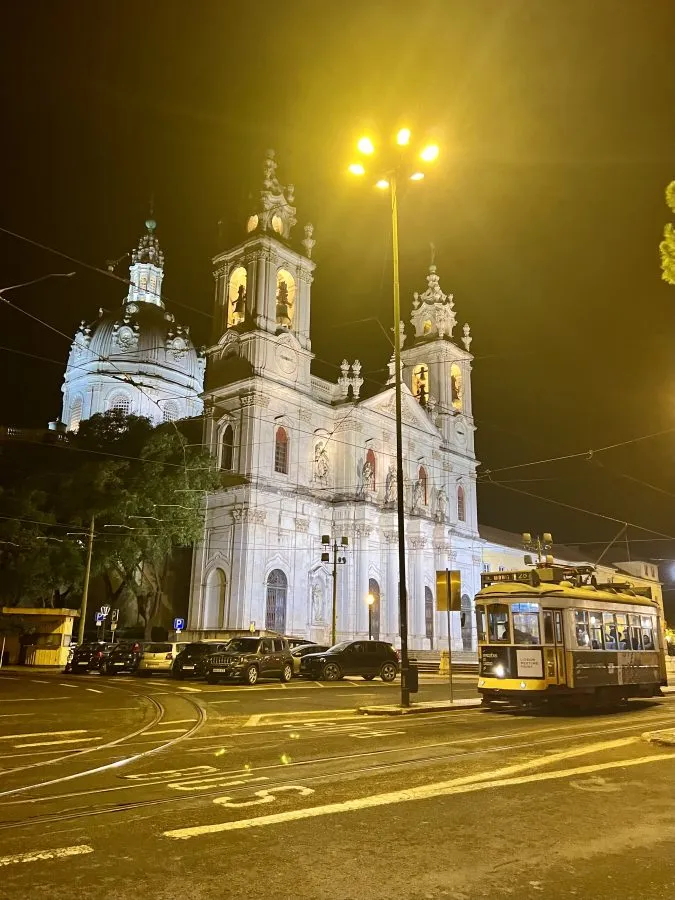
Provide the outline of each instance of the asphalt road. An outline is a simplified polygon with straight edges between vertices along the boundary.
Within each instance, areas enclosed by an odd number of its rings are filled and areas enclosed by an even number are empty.
[[[29,896],[60,898],[263,898],[309,900],[423,900],[515,897],[659,900],[675,892],[675,748],[647,742],[642,734],[675,726],[675,696],[631,703],[628,708],[590,715],[531,714],[473,709],[396,718],[362,717],[353,712],[358,704],[396,702],[399,688],[376,682],[262,684],[253,688],[186,682],[20,672],[0,676],[0,897],[15,900]],[[439,679],[425,679],[418,699],[447,698],[448,686]],[[465,675],[455,683],[457,696],[473,696],[476,681]]]

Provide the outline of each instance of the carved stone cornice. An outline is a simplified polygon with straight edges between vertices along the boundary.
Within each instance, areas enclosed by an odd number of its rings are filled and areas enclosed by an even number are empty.
[[[295,524],[296,532],[301,533],[307,533],[309,530],[309,520],[305,519],[295,518]]]
[[[264,524],[266,520],[266,511],[257,509],[252,509],[248,507],[233,507],[231,510],[232,518],[235,523],[241,523]]]
[[[383,532],[383,536],[385,540],[388,544],[393,545],[398,544],[398,531],[394,530],[388,530]]]
[[[424,537],[416,537],[409,539],[411,545],[413,549],[424,549],[427,543],[427,539]]]
[[[259,406],[266,409],[269,407],[271,401],[271,397],[265,394],[258,392],[254,392],[240,396],[240,400],[241,406],[244,408],[255,406]]]
[[[312,414],[310,410],[302,409],[298,409],[298,419],[302,422],[309,424],[311,424],[312,420]]]

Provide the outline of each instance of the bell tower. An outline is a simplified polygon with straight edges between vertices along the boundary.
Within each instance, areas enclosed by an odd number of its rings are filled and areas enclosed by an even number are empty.
[[[310,351],[310,291],[315,264],[310,257],[315,244],[312,224],[305,225],[305,238],[302,242],[304,253],[293,248],[291,234],[296,221],[293,185],[284,186],[279,183],[276,173],[277,164],[273,150],[268,150],[263,167],[263,184],[258,201],[246,224],[246,238],[235,247],[214,257],[216,287],[214,327],[214,341],[219,341],[227,331],[234,330],[240,334],[252,331],[264,332],[271,335],[290,334],[304,350]]]
[[[161,290],[164,271],[164,254],[160,247],[155,232],[158,223],[152,218],[145,221],[146,233],[140,238],[137,248],[132,251],[132,263],[129,269],[129,289],[126,303],[150,303],[161,308],[165,307],[161,298]]]
[[[432,258],[426,279],[427,287],[423,293],[414,292],[411,322],[415,332],[412,345],[402,352],[403,378],[413,395],[435,421],[447,444],[463,454],[473,456],[473,426],[471,387],[471,363],[473,358],[469,350],[472,340],[468,323],[462,327],[461,347],[453,339],[453,332],[457,324],[453,295],[442,291],[435,261],[435,252],[432,244]]]

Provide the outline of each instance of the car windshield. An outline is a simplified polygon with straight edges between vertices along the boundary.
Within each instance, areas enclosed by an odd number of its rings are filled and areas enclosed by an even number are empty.
[[[352,641],[343,641],[336,644],[329,648],[329,652],[341,651],[345,649],[353,643]]]
[[[225,649],[229,652],[255,653],[257,651],[258,643],[258,638],[237,638],[239,639],[234,639],[228,642]]]
[[[202,654],[207,652],[213,649],[213,645],[202,643],[196,643],[190,644],[181,648],[181,652],[186,653],[191,655],[198,654]]]
[[[144,649],[146,653],[167,653],[172,651],[172,645],[168,643],[151,643],[146,645]]]

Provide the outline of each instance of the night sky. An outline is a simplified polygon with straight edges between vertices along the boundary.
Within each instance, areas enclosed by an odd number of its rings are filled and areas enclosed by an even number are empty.
[[[390,349],[377,323],[348,324],[372,316],[391,328],[390,232],[386,198],[345,174],[355,138],[366,129],[387,139],[402,124],[437,139],[443,149],[434,174],[401,198],[402,291],[406,320],[413,290],[423,290],[433,240],[442,287],[454,294],[459,322],[471,322],[476,357],[473,385],[479,459],[505,487],[484,485],[479,494],[479,520],[512,530],[551,531],[560,542],[608,541],[620,524],[525,497],[522,490],[675,536],[674,432],[599,454],[562,463],[498,471],[502,467],[581,451],[675,428],[675,289],[660,280],[658,245],[668,215],[663,190],[675,176],[675,4],[667,0],[458,0],[218,3],[22,0],[0,12],[0,89],[2,100],[2,227],[101,267],[135,247],[153,194],[160,241],[166,253],[165,300],[178,319],[190,324],[197,344],[208,340],[212,302],[211,255],[241,238],[267,147],[276,148],[281,182],[296,184],[297,241],[307,220],[315,225],[317,271],[313,288],[312,331],[317,373],[334,379],[342,357],[362,359],[369,394],[381,383]],[[58,415],[68,341],[7,307],[0,308],[1,423],[39,426]],[[46,281],[12,295],[13,302],[69,335],[101,307],[114,308],[126,293],[124,286],[0,232],[0,287],[52,272],[77,271],[75,279]],[[675,541],[631,545],[632,556],[675,557]],[[630,527],[630,539],[649,537]]]

